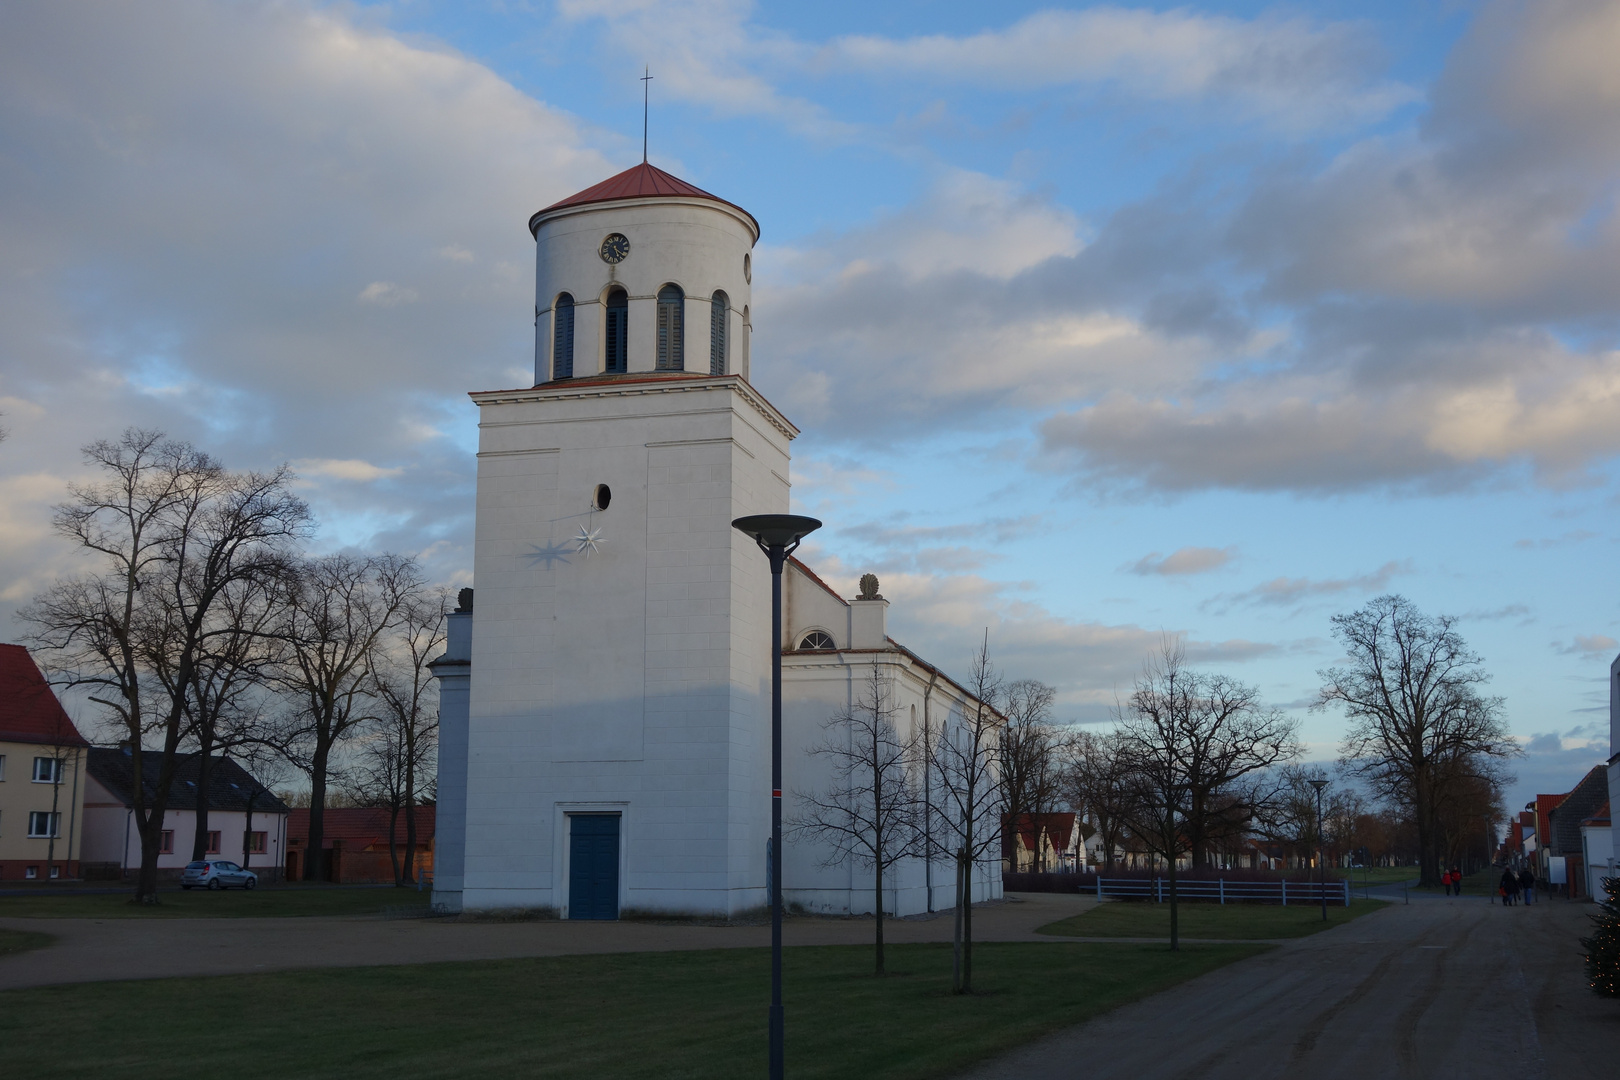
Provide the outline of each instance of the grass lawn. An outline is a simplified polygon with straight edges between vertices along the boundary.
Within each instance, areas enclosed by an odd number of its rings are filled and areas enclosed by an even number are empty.
[[[1243,940],[1303,937],[1345,923],[1386,906],[1382,901],[1353,899],[1349,907],[1328,905],[1328,921],[1322,922],[1320,906],[1188,903],[1179,905],[1179,931],[1182,937]],[[1086,912],[1039,928],[1041,934],[1086,937],[1169,937],[1169,905],[1133,902],[1106,902]]]
[[[1350,881],[1353,887],[1359,887],[1365,882],[1373,886],[1392,884],[1398,884],[1405,881],[1415,881],[1419,876],[1419,869],[1413,865],[1409,867],[1378,867],[1338,871],[1339,876]]]
[[[388,908],[426,911],[430,894],[412,889],[296,885],[280,887],[261,887],[251,892],[237,889],[214,892],[203,890],[160,892],[158,905],[136,905],[129,902],[130,893],[88,895],[68,893],[0,897],[0,917],[45,918],[224,918],[302,916],[376,915]]]
[[[8,1073],[39,1078],[97,1075],[171,1080],[187,1047],[229,1046],[229,1057],[257,1077],[313,1078],[517,1076],[526,1077],[703,1078],[765,1075],[769,950],[734,949],[364,968],[41,988],[0,993],[0,1040]],[[1161,945],[983,944],[974,949],[976,994],[960,998],[949,994],[950,945],[891,945],[889,978],[873,978],[869,947],[794,948],[786,951],[784,996],[789,1077],[892,1080],[946,1076],[977,1060],[1265,949],[1255,945],[1202,946],[1172,954]]]
[[[0,929],[0,957],[43,947],[51,943],[53,939],[50,935],[39,933]]]

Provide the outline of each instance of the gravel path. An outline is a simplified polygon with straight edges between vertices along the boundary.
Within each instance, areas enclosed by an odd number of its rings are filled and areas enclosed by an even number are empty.
[[[224,919],[0,919],[0,927],[48,933],[59,939],[48,948],[0,958],[0,990],[78,982],[245,973],[304,968],[378,965],[580,954],[769,946],[769,925],[714,926],[641,922],[463,922],[457,919],[303,918]],[[975,941],[1054,941],[1034,933],[1035,927],[1085,911],[1097,901],[1073,895],[1027,894],[974,908]],[[873,939],[871,919],[793,918],[784,925],[786,945],[867,944]],[[940,916],[885,921],[885,940],[890,943],[951,941],[953,918]]]

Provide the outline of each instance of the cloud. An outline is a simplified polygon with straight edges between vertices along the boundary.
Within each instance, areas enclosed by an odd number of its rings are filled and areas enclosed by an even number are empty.
[[[1516,603],[1493,609],[1482,609],[1466,612],[1458,617],[1464,620],[1491,621],[1513,619],[1521,620],[1520,625],[1527,625],[1534,620],[1530,618],[1531,610],[1526,604]]]
[[[533,210],[616,171],[567,116],[521,93],[481,64],[449,50],[401,40],[353,10],[304,4],[238,5],[185,1],[148,8],[70,2],[0,8],[0,327],[0,395],[29,402],[31,411],[7,407],[2,484],[48,475],[64,484],[81,445],[136,423],[196,441],[234,467],[270,467],[293,457],[332,464],[308,470],[312,478],[364,480],[362,464],[382,460],[413,473],[415,486],[371,482],[318,505],[327,539],[435,553],[437,573],[469,563],[473,420],[465,389],[506,383],[503,371],[531,348],[532,245],[522,226]],[[8,598],[37,589],[49,560],[48,498],[6,504],[38,541],[0,548],[0,581]]]
[[[1620,651],[1620,640],[1601,634],[1576,635],[1570,644],[1554,643],[1554,648],[1561,654],[1579,656],[1583,659],[1609,661]]]
[[[1236,555],[1236,547],[1222,548],[1196,547],[1183,547],[1162,558],[1158,552],[1153,552],[1128,566],[1131,573],[1142,575],[1190,575],[1212,571],[1230,563]]]
[[[360,302],[373,304],[384,307],[392,307],[402,303],[415,303],[421,298],[416,290],[390,282],[377,281],[369,284],[361,291],[357,298]]]
[[[1316,580],[1305,578],[1278,577],[1262,583],[1244,592],[1217,596],[1206,602],[1202,607],[1224,609],[1242,605],[1293,605],[1314,597],[1338,595],[1349,592],[1370,593],[1383,590],[1394,576],[1413,572],[1411,560],[1388,561],[1373,572],[1344,578]]]
[[[1526,538],[1515,541],[1513,546],[1517,549],[1526,550],[1542,550],[1565,545],[1577,543],[1597,537],[1597,533],[1587,530],[1574,530],[1553,538],[1530,539]]]
[[[1368,77],[1378,58],[1373,39],[1364,26],[1267,17],[1251,20],[1200,14],[1183,9],[1163,12],[1098,5],[1081,11],[1042,10],[1008,27],[963,36],[935,35],[898,39],[867,35],[839,37],[817,54],[816,63],[840,72],[853,70],[880,79],[925,77],[941,83],[1006,90],[1101,84],[1147,100],[1213,100],[1290,129],[1377,118],[1417,96],[1410,87]]]
[[[401,468],[384,468],[359,459],[336,460],[332,459],[297,459],[291,463],[300,476],[316,476],[334,479],[367,483],[375,480],[400,476],[405,470]]]

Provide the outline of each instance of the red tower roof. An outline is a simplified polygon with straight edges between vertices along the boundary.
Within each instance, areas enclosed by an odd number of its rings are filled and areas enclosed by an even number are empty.
[[[731,207],[744,215],[753,226],[757,241],[759,233],[758,222],[743,208],[688,183],[659,168],[643,162],[543,209],[531,217],[530,228],[533,233],[541,217],[559,209],[595,203],[637,198],[688,197],[707,199]]]

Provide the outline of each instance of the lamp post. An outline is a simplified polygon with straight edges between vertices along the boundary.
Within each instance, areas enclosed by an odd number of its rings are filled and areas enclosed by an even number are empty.
[[[772,670],[771,747],[771,842],[768,871],[771,914],[771,1001],[769,1013],[769,1075],[772,1080],[782,1080],[784,1073],[784,1018],[782,1002],[782,952],[781,851],[782,760],[781,743],[782,687],[782,571],[787,558],[809,533],[822,526],[818,519],[795,515],[752,515],[733,520],[732,526],[754,540],[769,559],[772,576],[771,658]]]
[[[1316,792],[1318,816],[1318,849],[1320,889],[1322,920],[1327,921],[1327,907],[1325,881],[1325,845],[1323,833],[1323,822],[1322,793],[1328,781],[1322,778],[1309,779]]]

